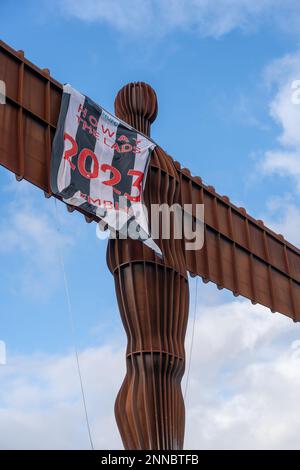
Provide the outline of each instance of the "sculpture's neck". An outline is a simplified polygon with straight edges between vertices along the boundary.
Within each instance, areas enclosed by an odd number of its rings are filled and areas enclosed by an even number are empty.
[[[135,114],[128,115],[127,113],[125,116],[122,116],[122,120],[123,120],[131,126],[133,127],[140,132],[148,136],[150,136],[150,132],[151,126],[150,122],[142,116]]]

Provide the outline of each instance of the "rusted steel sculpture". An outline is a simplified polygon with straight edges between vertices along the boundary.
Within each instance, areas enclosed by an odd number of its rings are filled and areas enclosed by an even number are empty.
[[[160,240],[159,244],[164,256],[163,261],[158,258],[151,249],[133,240],[110,240],[107,253],[108,265],[114,276],[119,308],[128,339],[126,363],[127,373],[116,401],[115,410],[117,423],[126,449],[181,449],[183,445],[184,429],[184,404],[180,385],[184,370],[184,340],[188,316],[189,298],[188,283],[183,240],[174,240],[171,236],[170,240]],[[155,93],[151,87],[143,83],[127,84],[118,94],[115,103],[115,112],[117,116],[145,134],[150,135],[150,126],[157,114],[157,101]],[[158,204],[165,203],[169,205],[180,202],[180,180],[174,162],[162,149],[156,147],[152,156],[145,189],[145,204],[149,207],[150,203]]]
[[[205,185],[200,178],[192,176],[160,148],[156,147],[152,156],[145,191],[145,202],[148,207],[152,203],[205,204],[205,246],[199,251],[185,251],[185,240],[157,240],[164,255],[163,260],[158,259],[151,250],[141,243],[130,240],[109,240],[106,260],[114,278],[120,312],[128,340],[126,360],[127,373],[117,398],[115,409],[117,422],[126,449],[181,449],[183,445],[184,427],[184,405],[180,385],[185,363],[184,342],[188,312],[189,296],[187,273],[201,276],[204,282],[212,281],[220,288],[226,288],[237,294],[291,317],[295,321],[300,321],[300,250],[266,227],[263,222],[250,217],[243,208],[239,208],[230,203],[228,197],[217,194],[213,187]],[[18,180],[24,178],[44,190],[46,196],[51,196],[49,181],[51,146],[57,123],[63,86],[51,77],[47,69],[41,70],[24,58],[24,53],[15,51],[0,41],[0,79],[6,82],[7,104],[0,107],[0,164],[16,174]],[[150,127],[157,114],[157,102],[155,93],[150,86],[143,83],[128,84],[118,93],[115,103],[115,114],[143,133],[150,135]],[[89,222],[98,219],[80,210]],[[68,206],[69,211],[79,210]]]

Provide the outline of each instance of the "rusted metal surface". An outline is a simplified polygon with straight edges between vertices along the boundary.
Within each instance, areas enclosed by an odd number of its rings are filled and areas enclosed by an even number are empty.
[[[247,297],[254,303],[259,303],[299,321],[300,317],[300,251],[292,245],[246,213],[245,209],[234,206],[227,197],[218,195],[213,187],[205,185],[199,177],[193,177],[188,169],[184,169],[160,148],[156,147],[152,156],[144,194],[146,204],[204,204],[205,208],[205,240],[203,248],[197,251],[185,251],[185,240],[157,240],[164,255],[163,260],[157,258],[154,252],[141,243],[130,240],[109,240],[107,254],[107,263],[114,277],[119,308],[128,340],[126,360],[127,373],[116,401],[115,413],[122,438],[126,449],[182,449],[184,430],[184,407],[180,384],[185,364],[184,341],[188,313],[189,297],[187,273],[201,276],[204,282],[213,281],[220,288],[227,288],[237,295]],[[51,196],[49,182],[51,145],[58,117],[63,86],[49,76],[49,71],[40,69],[25,59],[22,51],[16,52],[0,41],[0,79],[7,83],[7,104],[0,107],[0,163],[18,176],[18,180],[24,178],[42,189],[47,196]],[[151,125],[157,114],[156,93],[145,83],[128,84],[118,93],[115,104],[116,115],[143,133],[149,134]],[[96,219],[81,211],[89,222]],[[68,211],[78,210],[68,206]]]
[[[223,197],[216,193],[214,188],[204,185],[199,177],[192,178],[188,170],[182,168],[177,164],[177,169],[180,176],[182,203],[204,203],[205,209],[205,242],[202,250],[196,251],[186,251],[187,270],[192,274],[202,276],[204,281],[213,281],[220,287],[229,289],[236,295],[241,295],[248,298],[254,303],[259,303],[268,307],[272,310],[285,314],[296,321],[300,321],[300,250],[284,240],[283,235],[278,235],[266,227],[262,221],[256,220],[247,214],[245,209],[234,206],[227,197]]]
[[[126,375],[116,401],[115,410],[117,423],[126,449],[182,449],[184,436],[185,411],[181,387],[181,381],[185,367],[184,341],[189,309],[189,291],[184,252],[184,240],[164,240],[160,238],[158,242],[164,254],[163,261],[156,257],[153,252],[143,244],[130,240],[109,240],[107,255],[108,265],[114,276],[117,298],[122,320],[127,336]],[[148,85],[140,83],[126,85],[118,94],[115,103],[115,114],[139,130],[149,135],[151,122],[155,119],[157,112],[157,102],[155,93]],[[152,163],[147,178],[144,197],[146,205],[166,203],[170,205],[180,202],[180,180],[172,159],[160,148],[156,147],[153,152]]]
[[[19,180],[24,178],[46,191],[50,193],[49,178],[51,143],[54,136],[59,112],[62,92],[62,86],[49,76],[49,71],[40,69],[25,59],[23,51],[15,51],[0,41],[0,80],[6,82],[7,104],[0,107],[0,130],[1,134],[0,145],[0,159],[2,165],[16,174]]]

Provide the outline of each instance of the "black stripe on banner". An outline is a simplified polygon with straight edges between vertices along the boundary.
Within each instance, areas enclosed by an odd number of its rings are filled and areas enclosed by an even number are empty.
[[[113,194],[114,196],[114,205],[119,202],[119,197],[124,195],[126,193],[131,194],[132,180],[134,176],[128,175],[128,171],[134,168],[136,155],[133,151],[129,151],[120,153],[115,149],[113,158],[111,163],[113,167],[117,169],[121,173],[122,177],[120,182],[112,188],[114,188]],[[115,142],[120,148],[124,145],[132,146],[132,148],[136,146],[137,133],[133,130],[127,128],[120,123],[117,129]],[[128,206],[130,206],[130,202],[128,199]],[[112,173],[110,177],[113,177]],[[124,139],[121,138],[124,136]]]
[[[58,173],[60,165],[64,150],[64,130],[65,122],[70,100],[70,93],[63,93],[59,117],[57,127],[52,146],[51,161],[51,170],[50,183],[51,189],[54,194],[58,194],[59,192],[57,184]]]
[[[79,155],[83,149],[95,150],[96,138],[94,134],[89,131],[98,128],[90,123],[98,123],[102,111],[98,106],[96,107],[88,97],[86,97],[83,106],[83,110],[81,114],[82,119],[79,123],[76,135],[76,140],[78,147],[78,151],[76,156],[72,157],[72,162],[75,166],[75,169],[71,171],[71,178],[70,185],[62,191],[60,195],[65,199],[72,197],[77,191],[81,191],[85,195],[90,195],[90,180],[81,174],[78,169],[78,159]],[[91,171],[92,165],[92,159],[89,155],[86,160],[85,168],[87,172]],[[85,209],[93,213],[95,213],[96,208],[90,204],[84,202]]]

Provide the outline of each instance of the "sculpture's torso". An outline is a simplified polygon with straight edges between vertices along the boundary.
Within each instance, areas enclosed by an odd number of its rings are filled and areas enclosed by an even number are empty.
[[[171,238],[154,240],[162,250],[163,260],[156,256],[154,252],[140,241],[132,240],[111,239],[108,244],[107,257],[108,266],[114,276],[116,292],[121,316],[127,337],[126,375],[116,400],[115,409],[117,423],[126,449],[181,449],[183,445],[184,429],[184,404],[180,385],[185,365],[184,340],[188,315],[189,296],[187,276],[184,257],[183,240],[174,238],[171,230]],[[144,200],[149,212],[150,204],[167,204],[171,206],[176,203],[180,203],[180,181],[173,161],[160,147],[155,147],[151,157],[144,194]],[[120,91],[116,100],[116,114],[140,131],[146,133],[156,114],[157,106],[155,92],[146,84],[129,84]]]

